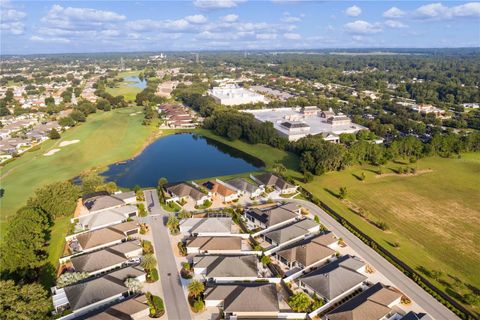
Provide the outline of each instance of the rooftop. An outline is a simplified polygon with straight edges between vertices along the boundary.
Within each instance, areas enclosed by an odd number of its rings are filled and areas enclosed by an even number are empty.
[[[123,262],[127,260],[125,254],[141,249],[140,242],[139,240],[125,242],[93,252],[73,257],[70,260],[74,267],[76,272],[94,272]]]
[[[88,281],[68,286],[64,288],[66,294],[69,302],[70,308],[74,311],[92,304],[128,291],[124,284],[125,280],[130,277],[137,277],[145,273],[140,267],[128,267],[107,274],[101,277]]]
[[[198,247],[202,250],[242,250],[242,239],[239,237],[196,237],[187,242],[187,247]]]
[[[220,217],[213,217],[209,218],[190,218],[180,221],[180,228],[191,233],[231,233],[232,227],[232,219],[227,217],[228,218]]]
[[[206,300],[224,300],[224,312],[230,313],[245,312],[279,312],[279,307],[278,298],[275,284],[243,284],[239,285],[219,285],[207,288],[204,295]]]
[[[318,226],[317,223],[309,219],[301,220],[266,233],[265,232],[265,236],[274,241],[278,244],[281,244],[301,236],[308,234],[310,229]]]
[[[130,221],[119,224],[96,230],[80,234],[76,236],[77,241],[78,241],[84,250],[106,244],[116,241],[121,240],[126,238],[125,233],[138,228],[138,224],[134,221]]]
[[[398,291],[391,289],[380,283],[378,283],[363,292],[335,309],[327,315],[327,320],[376,320],[380,319],[386,315],[391,311],[389,305],[402,296]]]
[[[210,255],[205,256],[198,256],[194,258],[194,268],[206,268],[205,276],[208,278],[223,277],[258,277],[258,261],[257,256],[253,255],[227,256]]]
[[[353,270],[341,266],[340,262],[345,260],[352,259],[350,256],[345,256],[305,275],[300,278],[301,283],[306,284],[318,294],[330,300],[335,298],[360,284],[367,279],[367,277]]]

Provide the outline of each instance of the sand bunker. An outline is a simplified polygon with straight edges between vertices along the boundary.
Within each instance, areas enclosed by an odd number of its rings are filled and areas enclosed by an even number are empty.
[[[79,140],[71,140],[69,141],[64,141],[60,142],[59,146],[62,147],[67,146],[73,144],[75,144],[81,141]]]
[[[44,156],[50,156],[58,152],[59,151],[61,150],[59,149],[53,149],[44,154]]]

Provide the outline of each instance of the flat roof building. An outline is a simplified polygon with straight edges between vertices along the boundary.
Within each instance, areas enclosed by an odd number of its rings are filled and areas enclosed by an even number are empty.
[[[227,85],[222,87],[215,87],[208,91],[208,94],[214,98],[217,102],[223,105],[232,106],[245,104],[258,103],[269,103],[268,99],[264,96],[260,94],[244,88],[239,87],[235,85]]]
[[[335,114],[332,110],[325,111],[321,111],[317,108],[306,106],[308,107],[266,109],[250,110],[244,110],[243,112],[251,113],[258,120],[262,122],[271,122],[279,135],[286,138],[290,141],[295,141],[309,135],[328,134],[339,135],[343,133],[355,133],[361,130],[366,130],[366,127],[353,123],[350,118],[342,114]],[[329,141],[338,142],[338,139],[329,139]]]

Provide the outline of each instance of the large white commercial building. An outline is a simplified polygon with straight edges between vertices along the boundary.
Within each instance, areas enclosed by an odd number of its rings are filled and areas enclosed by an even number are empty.
[[[254,103],[269,103],[268,99],[262,95],[247,89],[239,87],[235,85],[226,85],[228,86],[216,87],[208,91],[208,94],[214,98],[217,102],[223,105],[231,106]]]
[[[342,114],[336,114],[332,111],[322,111],[314,106],[307,106],[307,107],[248,110],[243,111],[253,114],[258,121],[265,122],[269,122],[273,123],[274,127],[280,136],[286,137],[290,141],[295,141],[309,135],[316,135],[321,134],[325,140],[333,142],[339,142],[339,135],[343,133],[355,133],[361,130],[367,129],[366,127],[353,123],[350,118]]]

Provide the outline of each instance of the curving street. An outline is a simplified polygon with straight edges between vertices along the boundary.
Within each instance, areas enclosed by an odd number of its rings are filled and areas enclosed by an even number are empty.
[[[372,266],[386,277],[399,289],[419,305],[433,318],[437,320],[446,320],[459,319],[456,315],[425,291],[413,281],[391,264],[375,251],[364,243],[318,206],[308,201],[296,199],[282,199],[280,200],[285,201],[298,203],[306,208],[313,214],[317,215],[325,226],[339,237],[343,238],[349,246],[353,249]]]

